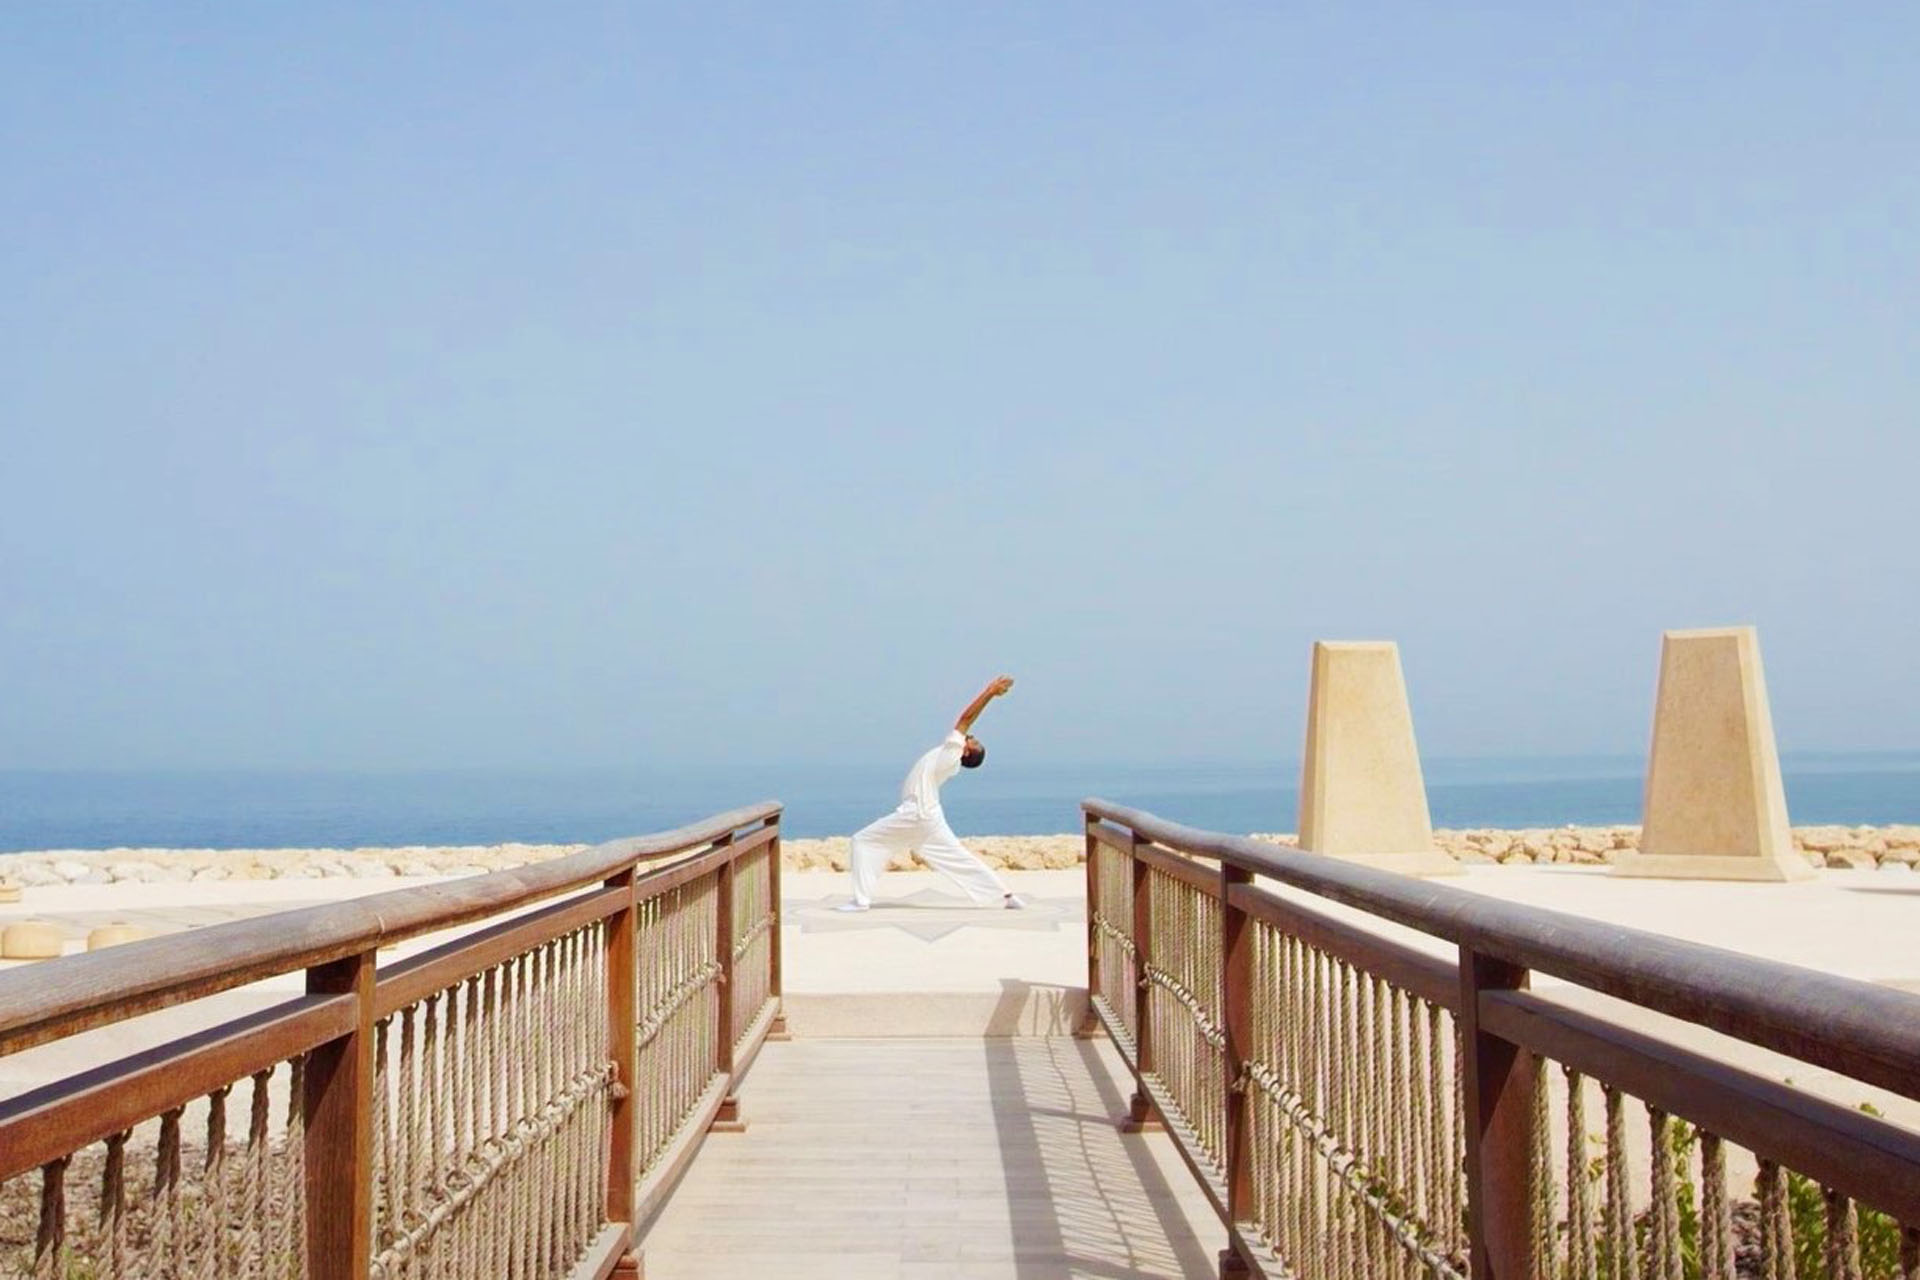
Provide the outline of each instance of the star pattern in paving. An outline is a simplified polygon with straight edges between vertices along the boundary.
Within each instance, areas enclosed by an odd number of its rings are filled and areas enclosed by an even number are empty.
[[[867,912],[843,912],[835,909],[845,897],[822,900],[786,900],[783,904],[784,919],[805,933],[822,933],[897,930],[929,943],[965,928],[979,928],[1029,932],[1058,932],[1062,927],[1084,928],[1084,903],[1078,898],[1037,898],[1021,895],[1028,905],[1022,910],[972,905],[963,897],[933,889],[922,889],[903,897],[878,899]]]

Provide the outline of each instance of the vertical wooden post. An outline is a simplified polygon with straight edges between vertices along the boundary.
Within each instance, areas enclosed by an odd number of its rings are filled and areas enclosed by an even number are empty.
[[[305,1131],[306,1275],[314,1280],[367,1280],[372,1252],[373,1135],[372,1130],[375,952],[371,950],[311,968],[305,973],[308,994],[352,994],[358,1007],[355,1030],[308,1052],[301,1103]]]
[[[1155,1069],[1151,1011],[1151,988],[1147,971],[1153,955],[1150,868],[1135,854],[1139,841],[1138,835],[1129,829],[1127,856],[1133,887],[1132,939],[1134,944],[1132,974],[1135,990],[1135,1016],[1136,1070],[1142,1077]],[[1137,1089],[1131,1101],[1128,1117],[1120,1125],[1124,1132],[1159,1131],[1164,1127],[1144,1089]]]
[[[636,1280],[641,1274],[641,1261],[633,1235],[635,1179],[634,1154],[637,1107],[637,945],[634,895],[635,869],[631,866],[605,881],[607,888],[625,891],[624,905],[606,919],[605,975],[608,1052],[614,1065],[609,1111],[611,1139],[606,1194],[606,1218],[608,1222],[628,1224],[628,1243],[613,1273],[617,1280]]]
[[[717,870],[716,955],[720,968],[716,981],[717,997],[717,1035],[715,1071],[727,1077],[725,1094],[709,1131],[740,1132],[746,1127],[739,1117],[739,1101],[735,1076],[734,1029],[735,994],[733,941],[734,927],[734,875],[736,864],[731,848],[727,848],[727,857]],[[729,834],[716,841],[716,846],[725,848],[733,843],[733,836]]]
[[[783,915],[781,894],[782,852],[779,831],[780,813],[775,813],[766,823],[775,832],[768,849],[768,880],[769,908],[772,914],[770,929],[769,990],[775,1011],[766,1036],[771,1040],[790,1039],[784,1011],[783,992],[783,952],[781,931]]]
[[[1222,969],[1220,1000],[1224,1029],[1225,1181],[1227,1196],[1227,1223],[1230,1233],[1237,1233],[1238,1224],[1248,1218],[1253,1202],[1251,1128],[1251,1100],[1246,1083],[1245,1064],[1254,1056],[1252,1012],[1254,929],[1246,912],[1235,904],[1234,889],[1253,880],[1251,872],[1223,861],[1221,868]],[[1239,1255],[1231,1240],[1219,1257],[1219,1272],[1222,1279],[1250,1274],[1247,1261]]]
[[[1088,968],[1087,1007],[1074,1031],[1076,1038],[1097,1038],[1102,1030],[1094,1009],[1094,1001],[1101,994],[1100,953],[1101,943],[1096,921],[1100,899],[1098,869],[1099,845],[1093,834],[1096,820],[1092,815],[1083,813],[1086,920],[1086,949]]]
[[[1460,1028],[1463,1049],[1468,1215],[1472,1275],[1478,1280],[1530,1280],[1534,1191],[1531,1161],[1536,1065],[1534,1055],[1479,1028],[1479,995],[1484,991],[1526,989],[1529,978],[1527,969],[1460,947]]]

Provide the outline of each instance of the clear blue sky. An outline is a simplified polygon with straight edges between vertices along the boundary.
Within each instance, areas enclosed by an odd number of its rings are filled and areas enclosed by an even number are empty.
[[[981,731],[1017,759],[1297,758],[1313,638],[1397,638],[1428,755],[1642,751],[1663,627],[1757,623],[1784,749],[1920,747],[1920,9],[1886,5],[619,5],[6,5],[0,31],[0,767],[417,767],[906,756],[997,670],[1021,679]]]

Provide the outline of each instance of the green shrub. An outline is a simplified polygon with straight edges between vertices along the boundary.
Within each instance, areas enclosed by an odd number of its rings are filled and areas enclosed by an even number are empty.
[[[1811,1177],[1789,1170],[1785,1174],[1788,1213],[1792,1232],[1795,1272],[1803,1280],[1814,1280],[1826,1276],[1827,1208],[1824,1188]],[[1888,1214],[1857,1204],[1853,1206],[1863,1280],[1900,1280],[1901,1224]],[[1682,1269],[1685,1280],[1702,1280],[1699,1209],[1691,1179],[1680,1178],[1676,1193]],[[1674,1120],[1669,1139],[1676,1168],[1685,1170],[1698,1137],[1697,1128]],[[1641,1212],[1634,1220],[1635,1251],[1643,1269],[1649,1266],[1652,1223],[1651,1212]],[[1604,1158],[1596,1158],[1588,1164],[1587,1176],[1598,1192],[1605,1173]],[[1599,1242],[1599,1274],[1608,1276],[1613,1268],[1605,1239]],[[1859,1108],[1870,1115],[1880,1114],[1868,1103]],[[1760,1198],[1757,1184],[1753,1198]]]
[[[1827,1212],[1824,1189],[1810,1177],[1788,1170],[1786,1177],[1788,1211],[1792,1225],[1796,1274],[1807,1278],[1826,1276]],[[1856,1204],[1857,1236],[1860,1251],[1861,1273],[1865,1280],[1900,1280],[1901,1226],[1892,1216]]]

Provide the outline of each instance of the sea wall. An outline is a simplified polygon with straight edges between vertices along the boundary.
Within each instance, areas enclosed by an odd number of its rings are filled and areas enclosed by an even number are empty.
[[[1561,828],[1437,830],[1434,837],[1442,849],[1463,863],[1553,863],[1594,864],[1610,862],[1616,852],[1637,850],[1638,826]],[[1920,861],[1920,825],[1862,826],[1824,825],[1793,828],[1793,841],[1800,854],[1816,867],[1871,869],[1884,864],[1912,868]]]
[[[125,848],[96,851],[67,850],[0,855],[0,876],[20,885],[95,884],[129,881],[160,883],[342,877],[375,878],[403,876],[467,875],[519,866],[579,851],[587,845],[501,844],[488,846],[327,848],[239,850]]]
[[[1435,830],[1435,842],[1441,850],[1465,864],[1605,864],[1618,852],[1637,848],[1638,826],[1569,826],[1560,828]],[[1823,826],[1794,828],[1795,846],[1812,865],[1870,869],[1884,864],[1913,868],[1920,863],[1920,825],[1868,826]],[[993,867],[1012,870],[1057,869],[1079,864],[1084,839],[1078,834],[1048,836],[986,837],[966,839],[965,843]],[[785,866],[808,870],[845,870],[849,841],[842,838],[785,841]],[[1293,833],[1256,833],[1253,838],[1291,845]],[[920,864],[895,858],[891,869]]]
[[[578,851],[583,845],[504,844],[485,846],[243,850],[172,849],[125,849],[0,854],[0,877],[23,886],[296,878],[468,875],[540,861]],[[1434,837],[1441,850],[1466,864],[1603,864],[1636,845],[1639,829],[1634,826],[1569,826],[1558,828],[1437,830]],[[1914,868],[1920,863],[1920,825],[1864,826],[1825,825],[1794,828],[1795,847],[1815,866],[1867,869],[1883,866]],[[1078,833],[1043,836],[984,836],[965,841],[993,867],[1011,870],[1064,869],[1080,864],[1084,840]],[[847,863],[848,837],[783,841],[783,866],[802,871],[845,871]],[[917,859],[894,858],[892,870],[920,865]],[[1254,838],[1289,843],[1291,834],[1260,834]]]

